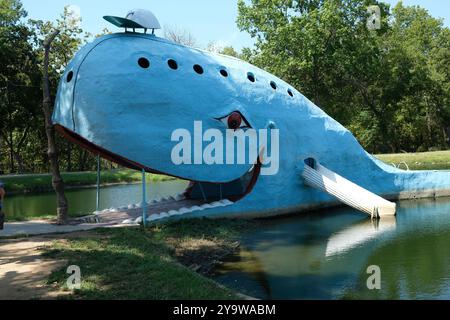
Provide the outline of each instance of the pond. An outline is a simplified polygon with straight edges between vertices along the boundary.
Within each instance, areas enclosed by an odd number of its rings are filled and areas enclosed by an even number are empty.
[[[274,299],[450,299],[450,197],[436,200],[403,201],[398,204],[398,216],[393,219],[383,219],[378,223],[373,222],[365,216],[351,209],[341,208],[305,214],[294,217],[263,221],[261,227],[245,236],[239,253],[231,257],[216,270],[215,280],[229,287],[257,298]],[[381,290],[368,290],[367,279],[372,275],[373,269],[368,271],[369,266],[376,266],[380,268]]]
[[[49,193],[33,194],[10,196],[5,198],[4,207],[4,212],[7,214],[8,220],[20,220],[43,217],[54,216],[56,211],[56,197],[54,191]],[[142,202],[142,184],[128,184],[105,187],[102,187],[100,191],[100,210],[125,206]],[[96,210],[96,188],[88,188],[90,189],[67,190],[66,193],[69,203],[69,215],[76,216],[91,214]],[[160,197],[175,195],[184,191],[187,186],[187,182],[177,180],[172,181],[158,182],[151,182],[147,184],[147,199],[150,200]]]

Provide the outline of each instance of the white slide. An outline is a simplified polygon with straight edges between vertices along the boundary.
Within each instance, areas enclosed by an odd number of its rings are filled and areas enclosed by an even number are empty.
[[[369,214],[372,218],[376,218],[386,216],[392,216],[396,214],[396,204],[385,199],[365,189],[346,179],[316,162],[314,168],[306,164],[302,176],[308,186],[319,189],[335,197],[342,202],[358,210]]]

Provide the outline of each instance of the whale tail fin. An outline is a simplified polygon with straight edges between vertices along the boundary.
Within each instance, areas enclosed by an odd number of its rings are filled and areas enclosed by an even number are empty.
[[[335,197],[342,202],[360,211],[367,213],[373,218],[378,218],[384,216],[392,216],[396,214],[396,204],[392,202],[388,201],[348,180],[314,161],[314,164],[306,162],[302,176],[304,178],[306,185],[323,191]]]

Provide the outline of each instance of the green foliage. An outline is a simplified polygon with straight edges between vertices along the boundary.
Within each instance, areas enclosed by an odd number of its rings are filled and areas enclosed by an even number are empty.
[[[332,116],[353,131],[364,147],[373,152],[415,151],[419,149],[446,148],[449,136],[446,132],[450,126],[449,85],[449,66],[450,47],[449,29],[443,26],[442,21],[431,17],[425,9],[418,7],[405,7],[400,1],[391,11],[388,4],[375,1],[353,0],[256,0],[248,1],[238,0],[238,26],[256,39],[255,49],[243,49],[242,57],[251,62],[274,73],[293,85]],[[368,5],[379,5],[382,15],[381,30],[369,30],[366,25],[368,16],[367,9]]]
[[[388,164],[393,164],[402,169],[419,170],[450,170],[450,151],[435,151],[437,152],[414,153],[387,154],[383,155],[376,155],[376,157]]]
[[[35,20],[25,21],[27,14],[19,0],[0,0],[0,49],[2,53],[0,60],[0,173],[39,173],[48,171],[47,148],[43,116],[41,108],[42,102],[42,61],[43,57],[42,42],[53,30],[57,29],[61,31],[53,43],[52,48],[49,74],[51,86],[51,93],[54,98],[59,80],[67,65],[76,52],[92,35],[83,31],[80,27],[80,18],[73,15],[66,7],[61,15],[54,23]],[[82,171],[95,169],[96,159],[86,151],[81,149],[62,139],[58,139],[57,143],[60,154],[60,162],[62,170],[71,171],[75,170]],[[109,32],[105,28],[104,33]]]
[[[44,192],[53,190],[51,182],[52,178],[50,174],[26,174],[22,175],[2,176],[2,182],[5,183],[5,188],[9,194],[14,193]],[[100,181],[102,185],[120,183],[127,183],[140,182],[142,178],[142,173],[138,171],[127,169],[122,169],[118,170],[111,170],[101,171]],[[91,171],[86,171],[84,172],[67,172],[62,174],[66,187],[83,187],[96,185],[97,181],[97,172]],[[150,180],[155,181],[166,181],[176,179],[167,176],[155,175],[152,174]]]
[[[235,48],[231,46],[227,46],[223,48],[220,53],[226,55],[234,57],[239,58],[239,53],[234,49]]]

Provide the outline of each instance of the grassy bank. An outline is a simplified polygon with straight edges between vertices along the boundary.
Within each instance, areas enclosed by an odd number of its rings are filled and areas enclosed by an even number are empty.
[[[66,268],[70,265],[80,266],[82,277],[81,288],[68,297],[74,299],[153,299],[157,300],[174,299],[236,299],[236,295],[228,290],[219,286],[214,282],[200,274],[208,274],[216,262],[236,249],[239,238],[244,231],[254,228],[257,222],[238,220],[205,220],[179,222],[144,230],[140,228],[125,228],[93,231],[68,240],[55,242],[51,248],[47,249],[46,257],[67,260],[67,265],[50,276],[48,283],[54,284],[67,291],[66,283],[67,277]]]
[[[401,169],[406,169],[405,163],[407,164],[410,170],[450,170],[450,151],[439,151],[435,152],[415,153],[388,154],[380,155],[376,155],[377,158],[381,160],[390,165],[394,164],[398,166],[399,164]]]
[[[405,162],[410,170],[450,170],[450,151],[439,151],[437,152],[415,153],[387,154],[376,155],[376,157],[388,164],[400,165],[400,168],[406,169]],[[10,194],[52,191],[51,180],[50,174],[42,174],[40,175],[22,175],[0,176],[0,180],[6,184],[6,188]],[[126,169],[101,171],[101,184],[126,183],[138,182],[141,181],[141,173],[133,170]],[[78,172],[76,173],[63,173],[62,175],[67,187],[77,188],[76,187],[92,186],[96,184],[96,172]],[[155,175],[151,175],[151,179],[155,181],[161,181],[174,179],[170,177]]]
[[[47,174],[38,174],[36,175],[20,175],[0,176],[0,180],[5,183],[6,189],[10,194],[52,191],[51,175]],[[142,174],[137,171],[126,169],[121,169],[117,170],[101,171],[101,184],[126,183],[132,183],[141,181]],[[67,187],[72,188],[96,185],[97,181],[97,172],[76,172],[74,173],[62,173],[64,181]],[[155,181],[160,181],[172,179],[171,177],[156,175],[151,175],[151,179]]]

